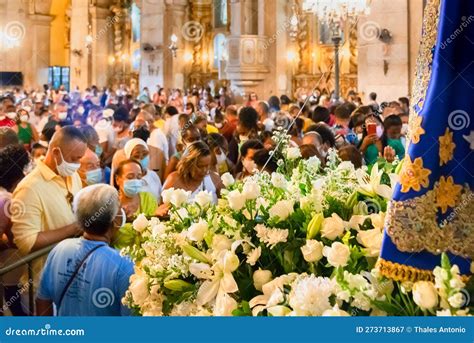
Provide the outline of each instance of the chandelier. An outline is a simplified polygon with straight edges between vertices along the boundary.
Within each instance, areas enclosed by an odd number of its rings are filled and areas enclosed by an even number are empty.
[[[344,21],[353,19],[361,14],[369,14],[368,0],[304,0],[302,5],[303,11],[314,13],[318,18],[322,22],[330,24],[336,22]]]

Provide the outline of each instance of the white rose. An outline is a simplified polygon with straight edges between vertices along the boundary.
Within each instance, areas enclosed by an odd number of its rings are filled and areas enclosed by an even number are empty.
[[[261,255],[261,247],[257,247],[257,248],[251,250],[251,252],[247,255],[247,259],[246,261],[249,265],[254,266],[260,257]]]
[[[322,316],[351,316],[346,311],[339,309],[339,308],[336,304],[332,309],[329,309],[325,310],[322,314]]]
[[[244,206],[245,205],[246,197],[241,193],[237,190],[232,190],[234,191],[229,192],[227,196],[227,199],[229,203],[230,208],[236,211],[237,211],[241,210]]]
[[[432,309],[438,305],[438,295],[435,287],[433,283],[428,281],[418,281],[413,284],[413,290],[412,288],[414,302],[422,309]]]
[[[260,187],[257,182],[250,180],[246,182],[245,182],[242,193],[245,195],[246,199],[250,200],[255,199],[260,196]]]
[[[360,230],[360,226],[365,222],[366,218],[366,216],[364,215],[352,215],[352,216],[347,224],[349,228],[359,231]]]
[[[294,211],[294,205],[292,200],[280,200],[272,206],[269,210],[269,214],[271,218],[275,218],[278,217],[280,221],[287,219],[289,215],[293,213]]]
[[[271,181],[274,187],[284,189],[288,188],[287,187],[287,181],[284,175],[280,174],[281,173],[274,172],[271,177]]]
[[[139,214],[137,218],[133,221],[132,225],[135,230],[141,233],[142,232],[147,228],[149,223],[148,220],[144,214]]]
[[[172,196],[175,189],[173,188],[170,188],[163,190],[161,194],[162,199],[164,203],[170,203],[171,201]]]
[[[301,247],[301,251],[306,262],[314,262],[319,261],[322,257],[323,244],[320,242],[316,240],[307,240],[305,245]]]
[[[253,280],[255,289],[262,291],[262,286],[271,281],[272,279],[272,275],[271,271],[267,270],[257,269],[253,274]]]
[[[378,228],[382,230],[384,226],[385,214],[382,212],[380,212],[376,214],[375,213],[371,214],[370,217],[372,224],[375,227],[373,228]]]
[[[300,157],[301,157],[301,153],[299,148],[297,147],[291,147],[287,149],[286,155],[287,159],[294,160],[292,159],[296,159]]]
[[[145,302],[149,295],[148,284],[147,279],[144,277],[139,276],[135,274],[131,277],[129,289],[133,299],[133,302],[139,306],[142,306]]]
[[[381,230],[377,228],[369,230],[362,230],[358,232],[357,237],[357,241],[367,249],[365,255],[369,257],[377,257],[379,256],[382,240],[383,235]]]
[[[349,247],[339,242],[333,242],[331,247],[325,246],[323,249],[323,254],[327,259],[329,264],[335,267],[343,267],[347,265],[350,255],[350,251]]]
[[[202,208],[206,207],[208,205],[213,202],[213,196],[211,192],[207,191],[201,191],[194,197],[194,201]]]
[[[231,247],[232,243],[230,239],[224,235],[220,234],[216,235],[214,235],[212,239],[212,249],[217,252],[224,250],[229,250]]]
[[[187,191],[185,191],[181,189],[176,189],[172,194],[170,203],[171,202],[174,206],[179,207],[188,200],[189,197],[191,193]]]
[[[275,317],[278,316],[287,316],[291,311],[291,309],[285,306],[281,305],[277,305],[272,307],[267,308],[267,312],[271,315]]]
[[[345,225],[343,220],[335,213],[333,213],[331,217],[327,218],[324,219],[322,223],[321,234],[322,236],[331,240],[335,240],[336,238],[341,236],[344,232],[344,229]]]
[[[221,179],[225,187],[227,188],[235,183],[235,179],[228,171],[221,176]]]
[[[187,231],[187,236],[190,240],[198,242],[202,241],[208,229],[208,224],[203,220],[199,220],[199,222],[195,223],[192,224]]]

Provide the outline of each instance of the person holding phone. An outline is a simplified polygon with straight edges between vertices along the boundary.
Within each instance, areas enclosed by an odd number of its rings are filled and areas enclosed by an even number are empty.
[[[358,148],[364,158],[366,164],[371,165],[375,163],[379,157],[383,156],[387,161],[392,162],[394,159],[396,154],[392,147],[387,145],[384,147],[381,139],[384,131],[383,124],[379,118],[373,114],[369,114],[365,119],[362,128],[362,136]]]

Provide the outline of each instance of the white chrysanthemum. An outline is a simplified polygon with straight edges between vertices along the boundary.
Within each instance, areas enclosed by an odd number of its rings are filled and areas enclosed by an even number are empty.
[[[317,277],[312,275],[298,279],[293,283],[289,298],[289,303],[296,315],[309,316],[320,316],[327,310],[331,309],[332,307],[330,303],[329,298],[333,292],[334,284],[329,278],[323,277]]]
[[[246,261],[249,265],[254,266],[260,257],[261,255],[261,247],[257,247],[257,248],[251,250],[251,251],[247,256],[247,257]]]
[[[286,242],[288,237],[289,233],[287,229],[271,229],[267,228],[262,224],[258,224],[254,229],[257,233],[257,237],[268,247],[271,249],[278,243]]]

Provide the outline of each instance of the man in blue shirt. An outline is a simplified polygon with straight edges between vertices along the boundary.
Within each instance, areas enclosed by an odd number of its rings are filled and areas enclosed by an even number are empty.
[[[58,244],[49,255],[41,279],[36,302],[38,315],[53,316],[53,302],[58,316],[107,316],[130,315],[130,310],[121,304],[121,300],[129,286],[129,278],[134,273],[133,264],[128,258],[120,256],[119,252],[113,249],[109,245],[114,234],[125,217],[121,209],[117,191],[113,187],[103,184],[97,184],[83,189],[75,196],[73,207],[78,222],[85,232],[81,238],[66,239]]]

